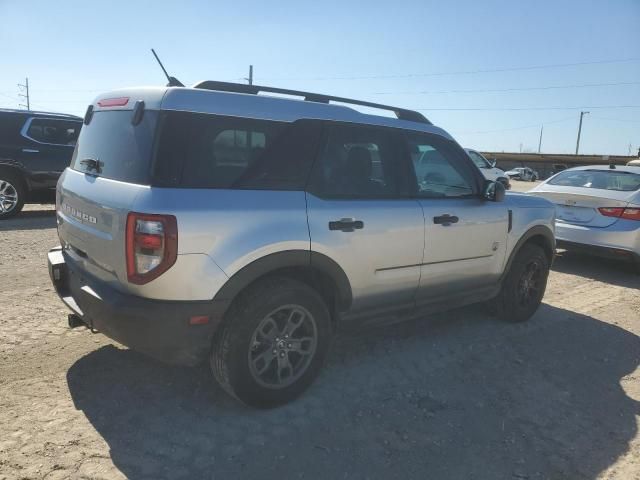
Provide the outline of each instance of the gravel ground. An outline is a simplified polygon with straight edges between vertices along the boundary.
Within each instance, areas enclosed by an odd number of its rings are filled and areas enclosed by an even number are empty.
[[[322,376],[301,399],[287,406],[267,412],[247,409],[230,399],[214,384],[206,368],[188,369],[165,366],[84,330],[66,328],[66,311],[50,286],[46,266],[46,250],[58,244],[52,207],[31,205],[20,218],[0,223],[0,449],[0,479],[124,478],[219,479],[247,478],[550,479],[640,479],[640,337],[640,278],[624,265],[564,253],[556,260],[543,306],[527,325],[505,325],[475,306],[417,321],[337,337]]]

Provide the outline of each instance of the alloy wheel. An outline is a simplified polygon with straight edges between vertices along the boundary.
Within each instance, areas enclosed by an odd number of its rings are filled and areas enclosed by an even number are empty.
[[[5,180],[0,179],[0,214],[12,212],[11,211],[15,208],[18,203],[18,193],[15,187],[9,182]]]
[[[284,388],[291,385],[303,375],[309,366],[316,352],[318,339],[318,332],[315,319],[308,310],[299,305],[285,305],[274,310],[261,320],[253,334],[248,357],[250,371],[255,381],[264,387],[276,389]]]
[[[537,301],[542,284],[542,266],[539,260],[535,259],[528,262],[519,280],[516,294],[519,305],[523,307],[527,307]]]

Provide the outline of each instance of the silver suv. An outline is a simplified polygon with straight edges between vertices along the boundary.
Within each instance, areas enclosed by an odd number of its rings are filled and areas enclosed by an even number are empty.
[[[501,184],[488,181],[452,137],[417,112],[342,98],[271,88],[206,81],[189,88],[170,87],[121,90],[102,95],[88,108],[70,167],[65,170],[57,185],[57,223],[61,245],[48,253],[50,276],[61,299],[74,312],[69,317],[70,326],[86,325],[125,345],[170,363],[194,365],[208,358],[215,376],[230,394],[251,406],[268,407],[287,402],[305,390],[319,373],[333,333],[341,327],[399,320],[476,302],[489,302],[499,316],[511,322],[528,320],[540,305],[554,253],[554,207],[545,199],[505,193]],[[398,118],[361,113],[347,104],[389,110]]]

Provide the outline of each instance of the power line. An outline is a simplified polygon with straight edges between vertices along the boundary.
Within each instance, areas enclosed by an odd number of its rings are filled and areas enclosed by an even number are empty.
[[[622,119],[611,118],[596,116],[592,116],[592,119],[596,119],[609,121],[613,121],[629,123],[640,123],[640,120]]]
[[[457,135],[463,135],[480,134],[501,132],[521,130],[525,129],[534,128],[538,128],[541,124],[548,125],[564,122],[566,122],[570,120],[574,120],[574,116],[552,121],[540,122],[533,124],[523,126],[506,128],[502,129],[496,129],[480,131],[456,132]]]
[[[614,83],[597,83],[587,84],[565,85],[534,87],[511,88],[501,89],[461,89],[455,90],[433,91],[400,92],[374,92],[373,95],[383,95],[400,94],[405,95],[439,94],[460,93],[487,93],[510,92],[523,91],[544,90],[559,89],[582,88],[592,87],[613,86],[640,85],[640,82],[618,82]]]
[[[568,107],[527,107],[505,108],[427,108],[414,108],[414,110],[423,111],[534,111],[538,110],[542,111],[549,110],[580,110],[584,108],[599,109],[603,109],[640,108],[640,105],[613,105],[611,106],[590,106]]]
[[[640,60],[640,58],[626,58],[628,59],[605,60],[556,64],[539,65],[515,67],[507,67],[487,69],[436,72],[382,75],[369,75],[321,77],[300,77],[296,78],[292,77],[270,78],[266,78],[272,80],[354,80],[373,79],[387,79],[404,78],[457,75],[469,75],[483,73],[491,73],[545,69],[577,66],[635,62]]]

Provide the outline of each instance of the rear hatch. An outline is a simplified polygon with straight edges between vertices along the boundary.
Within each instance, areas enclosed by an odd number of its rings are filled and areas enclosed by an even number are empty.
[[[126,218],[137,196],[149,187],[152,151],[158,111],[145,109],[139,122],[133,121],[135,101],[128,97],[118,96],[120,105],[101,107],[99,101],[82,128],[70,166],[61,177],[57,189],[57,212],[59,237],[64,248],[80,267],[121,290],[127,279],[125,245]]]
[[[631,174],[614,170],[567,170],[552,178],[548,183],[541,185],[529,193],[545,198],[555,204],[557,221],[577,225],[582,225],[597,228],[605,228],[617,222],[619,218],[618,212],[629,205],[637,194],[640,183],[640,175]]]

